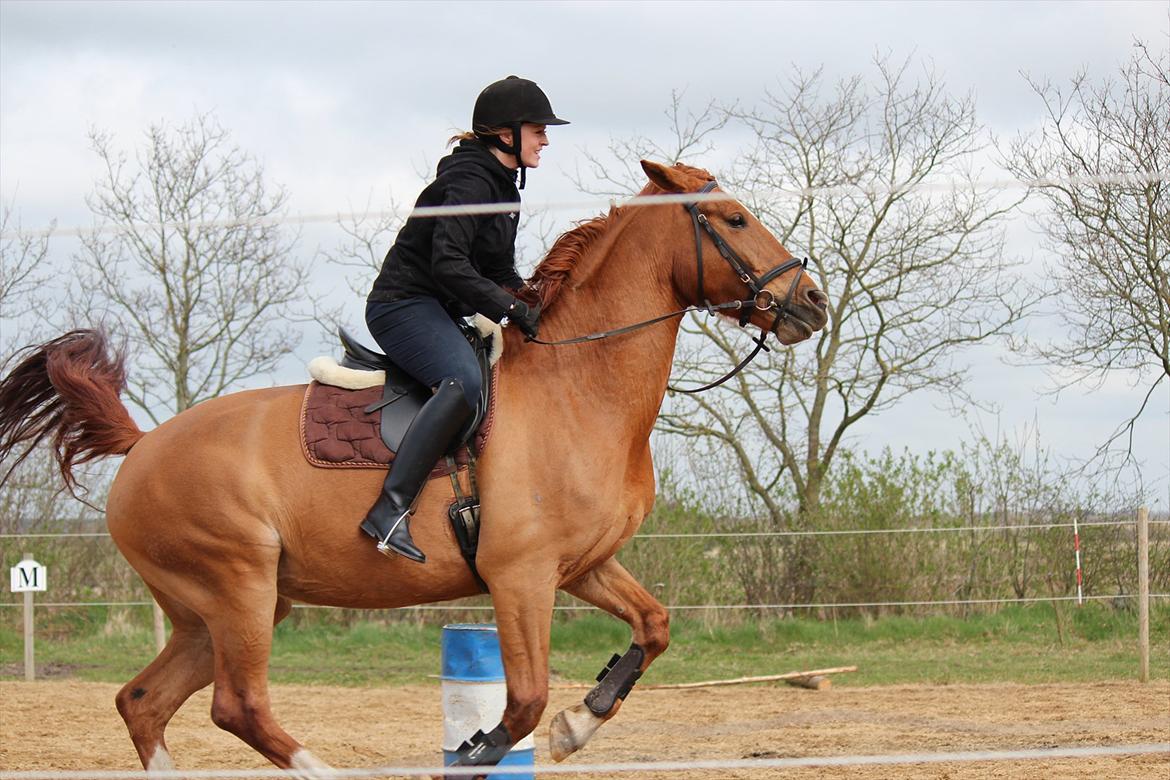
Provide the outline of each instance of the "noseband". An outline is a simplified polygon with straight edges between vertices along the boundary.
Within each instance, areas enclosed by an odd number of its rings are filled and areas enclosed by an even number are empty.
[[[791,259],[777,265],[760,276],[756,275],[698,208],[697,203],[683,204],[691,218],[694,230],[697,270],[697,299],[703,305],[694,305],[647,320],[611,330],[552,342],[535,339],[527,339],[541,345],[554,346],[584,343],[624,334],[691,312],[705,311],[712,316],[719,311],[731,309],[739,311],[739,326],[744,327],[750,318],[753,310],[775,311],[775,319],[767,331],[762,328],[758,337],[754,338],[755,348],[729,372],[717,380],[696,388],[685,389],[667,385],[671,391],[687,394],[698,393],[719,386],[736,375],[754,359],[760,351],[770,351],[765,343],[768,333],[776,335],[780,324],[789,318],[792,308],[792,302],[801,274],[796,275],[789,287],[782,303],[778,303],[774,293],[765,287],[770,281],[795,268],[807,269],[808,259]],[[702,234],[704,230],[739,278],[747,287],[752,297],[713,305],[703,292],[704,271]],[[718,185],[712,179],[697,194],[708,194]]]

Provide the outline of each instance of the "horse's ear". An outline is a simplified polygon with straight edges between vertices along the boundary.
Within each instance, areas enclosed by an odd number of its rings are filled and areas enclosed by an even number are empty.
[[[695,187],[691,177],[678,167],[669,167],[647,160],[640,160],[641,166],[651,182],[667,192],[676,193],[692,191]]]

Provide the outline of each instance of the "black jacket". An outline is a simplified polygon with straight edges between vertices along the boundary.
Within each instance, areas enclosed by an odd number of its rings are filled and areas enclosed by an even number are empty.
[[[444,205],[515,202],[518,210],[513,214],[499,214],[408,218],[388,253],[367,300],[372,301],[395,301],[411,297],[428,296],[437,299],[452,316],[460,317],[479,312],[499,323],[515,297],[500,286],[518,290],[523,284],[515,268],[514,254],[520,196],[515,184],[515,172],[505,166],[478,140],[463,141],[437,165],[437,178],[418,196],[416,207]]]

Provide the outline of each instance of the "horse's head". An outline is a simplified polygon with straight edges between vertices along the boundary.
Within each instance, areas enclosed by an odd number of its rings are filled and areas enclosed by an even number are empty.
[[[673,280],[680,297],[689,304],[716,307],[722,313],[771,332],[784,344],[793,344],[809,338],[827,324],[827,297],[805,271],[802,261],[796,260],[743,204],[731,199],[703,201],[685,206],[664,207],[659,213],[673,213],[669,224],[662,227],[680,236],[673,263]],[[643,160],[641,164],[653,186],[643,193],[696,193],[719,191],[713,177],[705,171],[681,164],[670,167]]]

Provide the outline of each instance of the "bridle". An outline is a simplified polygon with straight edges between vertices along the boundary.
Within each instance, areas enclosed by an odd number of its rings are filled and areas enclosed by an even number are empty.
[[[691,219],[694,231],[697,269],[697,300],[702,301],[702,305],[694,305],[647,320],[603,332],[551,342],[535,339],[528,339],[535,343],[548,346],[558,346],[591,342],[631,332],[691,312],[704,311],[712,315],[721,310],[739,310],[739,326],[745,327],[754,310],[776,312],[772,326],[766,330],[761,327],[759,336],[754,338],[755,348],[729,372],[719,379],[700,387],[687,389],[668,386],[671,391],[687,394],[697,393],[719,386],[739,373],[762,351],[770,351],[765,342],[769,333],[777,335],[778,327],[792,314],[792,301],[800,279],[799,273],[792,281],[782,303],[777,302],[775,294],[765,288],[769,282],[796,267],[807,269],[808,259],[791,259],[775,266],[760,276],[756,275],[698,208],[697,202],[683,204]],[[702,232],[708,235],[720,254],[748,289],[752,297],[717,304],[713,304],[703,293],[704,268]],[[697,194],[708,194],[718,185],[712,179]]]
[[[774,267],[758,278],[740,256],[711,224],[704,213],[699,211],[697,203],[683,204],[691,218],[694,230],[697,264],[697,300],[701,300],[709,313],[713,313],[713,306],[703,293],[703,248],[700,230],[706,231],[719,252],[752,294],[752,298],[741,300],[739,324],[744,327],[751,315],[752,308],[762,311],[776,310],[776,318],[767,332],[775,334],[778,327],[787,318],[800,276],[795,276],[782,304],[777,305],[774,294],[765,288],[770,281],[797,266],[807,268],[807,258],[799,259],[793,258]],[[717,186],[716,181],[709,181],[698,193],[707,194]]]

